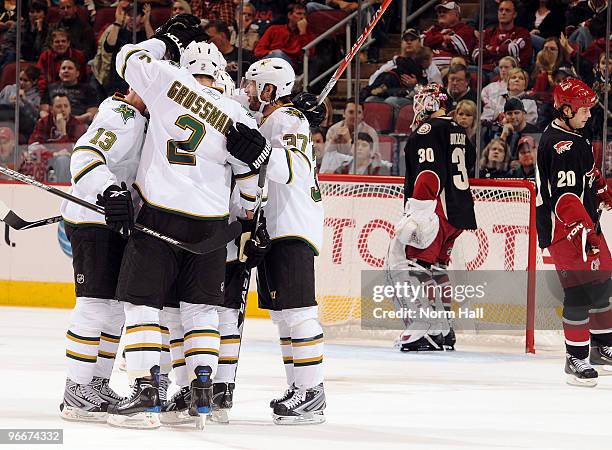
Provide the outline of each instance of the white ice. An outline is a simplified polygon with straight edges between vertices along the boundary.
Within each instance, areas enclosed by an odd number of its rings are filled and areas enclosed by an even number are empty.
[[[100,424],[73,423],[61,420],[58,414],[65,380],[64,337],[69,317],[68,310],[0,307],[0,428],[60,428],[64,430],[64,449],[259,449],[399,449],[583,449],[595,450],[612,448],[612,377],[602,378],[595,389],[572,387],[565,384],[562,349],[526,355],[519,346],[506,344],[504,348],[459,347],[455,353],[401,354],[386,344],[377,346],[327,344],[325,358],[327,407],[325,424],[310,426],[277,426],[272,423],[268,401],[284,391],[284,374],[275,330],[268,320],[247,320],[230,425],[210,425],[201,433],[190,427],[152,430],[123,430]],[[112,385],[126,394],[128,387],[125,373],[114,369]],[[24,449],[34,446],[20,445],[13,448]]]

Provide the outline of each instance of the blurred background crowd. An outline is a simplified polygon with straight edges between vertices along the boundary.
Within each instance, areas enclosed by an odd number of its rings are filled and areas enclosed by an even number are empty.
[[[477,165],[470,169],[471,176],[493,178],[532,178],[539,135],[552,119],[552,88],[567,77],[578,77],[594,87],[600,98],[586,130],[606,171],[612,170],[612,95],[606,71],[612,72],[609,50],[611,38],[607,0],[486,0],[482,1],[394,0],[349,68],[326,100],[328,114],[320,127],[311,129],[320,173],[387,175],[403,175],[403,146],[413,119],[412,100],[416,87],[433,81],[443,85],[449,95],[449,113],[466,129],[478,152]],[[284,58],[292,64],[299,76],[294,89],[319,93],[383,0],[355,1],[333,0],[304,1],[272,0],[150,0],[134,2],[127,0],[27,0],[0,0],[0,163],[46,182],[69,182],[69,157],[74,143],[91,122],[101,101],[115,92],[126,92],[127,86],[115,71],[115,56],[123,44],[145,40],[172,15],[188,12],[199,17],[208,35],[228,61],[227,69],[237,84],[252,61],[271,56]]]

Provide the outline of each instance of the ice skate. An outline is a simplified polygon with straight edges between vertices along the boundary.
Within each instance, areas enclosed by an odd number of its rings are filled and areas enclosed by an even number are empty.
[[[598,373],[586,360],[582,360],[566,353],[566,360],[565,371],[568,376],[567,383],[571,385],[585,387],[595,387],[597,384]]]
[[[163,405],[167,400],[167,395],[168,389],[170,385],[170,380],[168,374],[160,374],[159,379],[159,387],[158,389],[159,397],[161,405]]]
[[[124,400],[125,398],[117,393],[110,387],[109,383],[109,379],[100,377],[93,377],[91,384],[90,382],[91,387],[95,390],[99,397],[108,403],[108,405],[113,405],[118,403]]]
[[[108,424],[114,426],[127,428],[146,429],[154,429],[160,426],[159,414],[161,410],[158,392],[158,377],[159,369],[156,365],[151,371],[151,375],[143,378],[137,378],[133,386],[131,394],[121,402],[115,405],[109,406]]]
[[[395,347],[404,352],[437,351],[444,351],[445,338],[440,334],[432,335],[426,334],[422,337],[416,340],[409,340],[410,336],[403,333],[395,343]]]
[[[63,402],[60,406],[60,416],[65,420],[72,421],[95,422],[105,422],[107,418],[107,412],[108,402],[102,399],[90,384],[84,385],[78,384],[67,378],[65,389]]]
[[[199,366],[195,369],[196,377],[191,383],[191,399],[188,411],[189,415],[195,418],[196,429],[201,430],[204,428],[206,417],[211,411],[212,397],[212,380],[211,382],[212,369],[208,366]]]
[[[326,406],[323,382],[315,387],[305,390],[299,389],[294,391],[293,395],[288,399],[275,405],[273,411],[273,419],[275,424],[284,425],[318,424],[324,422],[325,418],[323,412]]]
[[[453,328],[451,327],[448,333],[444,337],[443,346],[446,351],[454,351],[455,349],[456,340],[456,336]]]
[[[273,398],[270,402],[270,408],[274,408],[276,404],[278,404],[287,400],[291,398],[296,390],[295,384],[291,384],[293,385],[289,386],[281,397],[274,399]]]
[[[190,423],[194,423],[194,417],[189,415],[188,411],[191,399],[191,390],[189,386],[183,386],[178,392],[174,394],[170,400],[162,404],[161,409],[160,420],[162,425],[171,426]]]
[[[225,424],[229,423],[229,419],[228,414],[233,405],[233,394],[235,383],[213,383],[212,410],[209,417],[212,422]]]
[[[612,376],[612,347],[608,346],[600,345],[593,345],[590,350],[590,363],[598,373],[599,375],[604,376]]]

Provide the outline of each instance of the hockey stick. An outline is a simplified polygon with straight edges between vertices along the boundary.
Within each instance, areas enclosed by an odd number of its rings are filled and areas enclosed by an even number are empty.
[[[211,237],[193,244],[184,242],[165,235],[136,223],[133,228],[191,253],[198,254],[204,254],[212,252],[226,246],[228,242],[234,239],[241,233],[242,229],[240,223],[236,221],[231,224]],[[37,187],[55,195],[103,215],[105,214],[104,208],[81,199],[51,186],[39,182],[25,175],[2,166],[0,166],[0,173],[27,184]]]
[[[380,19],[387,8],[391,3],[392,0],[385,0],[380,7],[372,17],[370,22],[361,35],[356,41],[350,51],[349,51],[340,65],[336,70],[319,96],[317,100],[317,104],[320,105],[325,99],[333,88],[365,41],[372,31],[374,27]]]
[[[4,202],[0,201],[0,221],[2,221],[15,230],[24,230],[56,223],[62,220],[62,216],[57,216],[30,222],[23,219],[6,206]]]

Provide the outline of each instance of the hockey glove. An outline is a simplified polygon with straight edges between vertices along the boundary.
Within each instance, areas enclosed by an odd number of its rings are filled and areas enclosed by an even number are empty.
[[[405,245],[421,249],[429,247],[437,235],[439,230],[439,218],[435,211],[437,202],[434,200],[418,200],[410,197],[405,206],[405,212],[395,228],[397,239]]]
[[[266,226],[266,220],[262,212],[260,217],[259,226],[255,238],[251,238],[254,225],[254,219],[238,219],[241,223],[243,227],[243,232],[239,239],[240,240],[237,244],[239,248],[239,261],[244,262],[246,269],[251,269],[259,265],[263,260],[266,253],[271,249],[271,241]]]
[[[166,45],[166,50],[168,59],[177,63],[179,63],[182,54],[187,46],[194,41],[202,41],[206,40],[208,36],[200,27],[196,28],[180,30],[179,29],[157,36],[157,39],[162,40]]]
[[[317,96],[307,92],[301,92],[294,97],[292,101],[294,107],[300,111],[305,116],[309,123],[310,127],[318,127],[325,118],[327,111],[325,104],[317,105]]]
[[[609,211],[612,207],[612,195],[608,187],[606,179],[602,175],[600,171],[596,168],[594,168],[594,176],[596,191],[597,202],[600,207],[603,202],[603,208]]]
[[[117,232],[122,233],[123,237],[127,238],[134,223],[134,210],[131,195],[125,183],[122,181],[121,186],[113,185],[106,188],[102,195],[98,195],[97,205],[104,207],[105,211],[105,219],[108,227]]]
[[[595,254],[599,253],[599,247],[600,241],[598,236],[589,225],[582,222],[578,222],[566,227],[566,239],[574,246],[576,250],[581,256],[583,261],[587,262],[587,254]]]
[[[199,27],[201,23],[200,19],[195,15],[183,13],[170,18],[165,23],[155,30],[154,38],[158,38],[165,33],[172,32],[176,30],[180,30],[192,28]]]
[[[262,166],[268,162],[271,152],[271,147],[269,143],[261,134],[257,129],[253,129],[241,123],[237,123],[229,128],[226,134],[227,142],[227,150],[232,156],[248,165],[254,171],[258,171]]]

